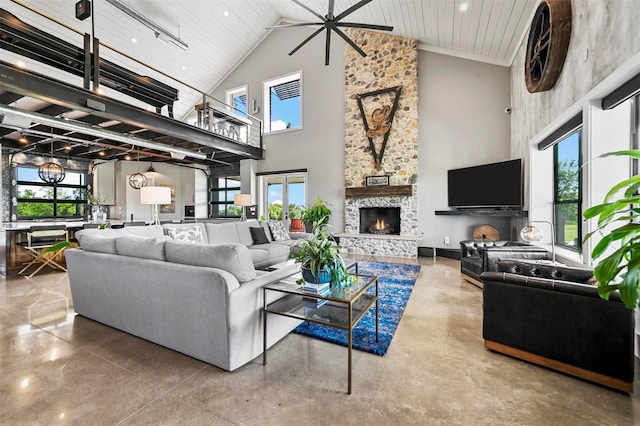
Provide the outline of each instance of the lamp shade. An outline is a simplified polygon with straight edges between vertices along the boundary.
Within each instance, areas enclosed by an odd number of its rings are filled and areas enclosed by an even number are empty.
[[[252,201],[251,196],[250,194],[236,194],[234,197],[234,205],[239,206],[248,206],[252,205]]]
[[[171,204],[171,188],[167,187],[153,186],[148,186],[140,188],[140,204]]]

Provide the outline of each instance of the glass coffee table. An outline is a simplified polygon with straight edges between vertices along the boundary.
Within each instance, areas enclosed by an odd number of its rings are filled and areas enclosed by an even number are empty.
[[[263,289],[264,308],[263,313],[263,366],[267,361],[267,317],[268,313],[285,316],[331,327],[347,330],[348,334],[348,394],[351,394],[352,372],[352,346],[353,330],[369,309],[375,306],[375,325],[376,341],[378,341],[378,276],[356,275],[356,283],[346,289],[331,288],[330,294],[324,295],[316,294],[304,291],[296,282],[301,277],[300,272],[280,281],[265,285]],[[267,292],[275,292],[284,293],[283,297],[267,305]],[[376,291],[367,291],[374,288]]]

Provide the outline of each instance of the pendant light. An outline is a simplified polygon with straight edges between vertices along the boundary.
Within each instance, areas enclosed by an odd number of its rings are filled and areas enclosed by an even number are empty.
[[[147,186],[148,182],[147,178],[144,174],[140,173],[139,162],[139,151],[137,154],[137,172],[129,176],[129,185],[135,189],[139,189]]]
[[[64,180],[66,174],[65,170],[62,166],[58,164],[53,162],[53,147],[54,143],[53,136],[53,132],[51,129],[51,161],[44,163],[40,166],[38,170],[38,174],[41,180],[45,182],[54,184],[59,183]]]

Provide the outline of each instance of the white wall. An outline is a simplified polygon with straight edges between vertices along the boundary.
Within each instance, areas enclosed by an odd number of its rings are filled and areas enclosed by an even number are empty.
[[[512,232],[509,218],[466,216],[435,216],[435,210],[448,210],[447,191],[447,170],[510,159],[510,144],[509,115],[503,111],[510,105],[510,69],[429,52],[419,51],[419,174],[418,178],[419,198],[419,229],[425,236],[419,246],[428,247],[446,247],[458,249],[460,240],[471,239],[474,228],[481,224],[490,224],[498,229],[502,238],[508,238]],[[444,244],[444,236],[449,236],[449,245]],[[482,182],[469,182],[469,185],[482,185]]]
[[[139,191],[132,188],[128,185],[128,176],[140,170],[148,177],[153,179],[153,185],[172,184],[176,185],[175,213],[171,214],[167,213],[160,213],[160,220],[181,220],[184,216],[184,205],[195,205],[195,169],[162,163],[152,163],[156,173],[144,173],[150,164],[142,161],[139,166],[136,161],[118,161],[115,166],[115,172],[116,180],[115,184],[116,192],[115,196],[116,204],[111,208],[110,217],[130,221],[132,213],[134,221],[144,220],[148,221],[152,220],[152,213],[151,206],[139,204]]]
[[[444,247],[442,236],[450,236],[450,248],[458,248],[458,241],[470,238],[473,228],[480,224],[489,223],[498,228],[504,236],[511,232],[509,219],[434,216],[434,210],[447,209],[446,174],[447,169],[510,159],[509,116],[503,112],[509,105],[509,69],[501,67],[420,51],[419,56],[419,145],[419,175],[418,180],[420,227],[425,237],[420,246]],[[343,230],[344,180],[344,73],[343,42],[337,38],[332,39],[331,65],[326,68],[323,63],[323,38],[312,41],[291,58],[285,54],[310,33],[310,29],[292,29],[272,32],[213,93],[214,98],[222,99],[226,89],[248,84],[248,100],[257,99],[262,112],[262,80],[299,70],[303,70],[303,130],[265,136],[266,155],[264,160],[258,162],[258,171],[263,172],[306,168],[309,173],[308,200],[313,201],[318,195],[331,203],[333,210],[332,223],[337,230]]]
[[[262,103],[262,85],[264,80],[302,70],[303,109],[303,129],[263,136],[266,153],[265,160],[258,161],[258,172],[272,172],[295,169],[308,169],[308,182],[307,201],[313,203],[318,195],[330,203],[333,211],[331,222],[337,232],[343,231],[344,186],[344,42],[338,37],[332,37],[331,44],[330,66],[324,66],[324,36],[317,37],[292,56],[286,54],[314,31],[307,28],[292,28],[272,32],[217,88],[212,95],[217,99],[224,99],[225,90],[247,84],[249,106],[255,98],[260,109],[260,119],[264,110]]]

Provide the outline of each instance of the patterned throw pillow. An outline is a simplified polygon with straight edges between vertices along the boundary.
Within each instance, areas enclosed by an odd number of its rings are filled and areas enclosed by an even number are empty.
[[[168,236],[175,240],[193,243],[204,243],[204,240],[200,226],[186,226],[184,227],[172,227],[166,229]]]
[[[286,224],[282,221],[271,221],[267,223],[273,237],[274,241],[279,241],[290,240],[291,238],[288,231]]]

